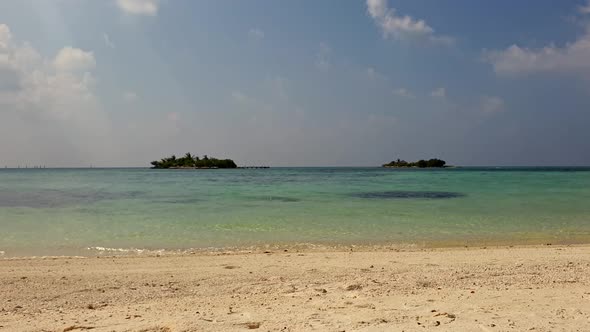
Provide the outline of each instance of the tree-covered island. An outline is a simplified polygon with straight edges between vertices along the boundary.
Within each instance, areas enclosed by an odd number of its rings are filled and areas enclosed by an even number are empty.
[[[237,168],[237,166],[233,160],[229,159],[221,159],[211,158],[205,155],[201,158],[191,155],[191,153],[186,153],[184,157],[178,158],[174,155],[170,157],[161,159],[160,161],[151,161],[152,168],[157,169],[203,169],[226,168]]]
[[[423,160],[424,159],[414,162],[406,162],[408,161],[398,159],[386,164],[382,165],[382,167],[395,168],[407,168],[411,167],[420,168],[441,168],[445,167],[446,163],[444,160],[433,158],[435,159]]]

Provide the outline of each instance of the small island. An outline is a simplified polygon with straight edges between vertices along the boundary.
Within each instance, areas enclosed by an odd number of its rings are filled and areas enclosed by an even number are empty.
[[[424,160],[424,159],[414,162],[406,162],[408,161],[398,159],[386,164],[382,165],[382,167],[391,168],[412,168],[410,167],[419,168],[444,168],[446,164],[444,160],[433,158],[435,159]]]
[[[151,161],[152,168],[157,169],[207,169],[230,168],[237,168],[237,166],[233,160],[229,159],[221,159],[211,158],[205,155],[201,158],[191,155],[191,153],[186,153],[184,157],[178,158],[174,155],[170,157],[161,159],[160,161]]]

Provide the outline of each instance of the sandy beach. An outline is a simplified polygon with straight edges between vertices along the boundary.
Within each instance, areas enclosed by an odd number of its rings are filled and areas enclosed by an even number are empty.
[[[208,253],[154,257],[35,258],[0,259],[0,331],[241,331],[250,329],[266,331],[590,331],[590,246],[540,246],[523,247],[404,250],[385,248],[356,248],[347,250],[300,251],[296,250]]]

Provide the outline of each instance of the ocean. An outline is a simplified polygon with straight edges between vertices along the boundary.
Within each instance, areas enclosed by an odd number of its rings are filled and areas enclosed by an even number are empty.
[[[479,167],[434,169],[340,168],[213,169],[207,170],[156,170],[141,168],[115,169],[0,169],[0,256],[133,254],[163,250],[173,251],[257,247],[384,245],[402,247],[427,247],[590,243],[590,168],[550,167]]]

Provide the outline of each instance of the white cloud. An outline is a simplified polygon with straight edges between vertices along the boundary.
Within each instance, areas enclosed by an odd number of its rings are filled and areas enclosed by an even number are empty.
[[[137,101],[138,97],[138,96],[135,92],[129,91],[128,91],[123,94],[123,99],[127,102],[131,103]]]
[[[248,37],[252,40],[262,40],[264,37],[265,36],[264,31],[258,28],[251,28],[248,32]]]
[[[366,0],[367,8],[368,13],[382,31],[384,37],[402,40],[411,39],[425,39],[437,43],[449,44],[453,41],[451,37],[435,35],[435,30],[423,20],[415,19],[408,15],[402,16],[396,15],[396,9],[388,7],[387,0]]]
[[[319,50],[316,56],[315,63],[316,66],[321,70],[328,70],[331,66],[330,55],[331,57],[332,49],[326,43],[322,42],[320,45]]]
[[[65,47],[60,50],[54,59],[46,59],[35,49],[27,43],[19,44],[13,42],[12,38],[5,38],[11,34],[8,26],[0,24],[0,42],[2,46],[0,50],[0,69],[3,73],[0,90],[0,102],[8,108],[27,110],[37,108],[49,112],[55,112],[63,115],[75,111],[63,105],[69,102],[78,102],[93,99],[93,94],[91,90],[95,81],[93,75],[89,72],[95,67],[96,62],[92,53],[77,48]],[[55,105],[55,109],[51,107]]]
[[[378,81],[384,82],[388,82],[389,80],[388,76],[378,70],[374,67],[370,66],[365,69],[360,69],[360,74],[365,75],[368,79]]]
[[[505,110],[505,104],[503,99],[499,97],[493,96],[485,96],[481,98],[480,105],[480,109],[483,113],[488,114],[490,114],[500,112]]]
[[[77,48],[69,47],[63,47],[58,53],[54,61],[54,65],[58,70],[67,71],[83,71],[92,69],[95,67],[96,63],[94,56],[92,52],[88,52]]]
[[[137,15],[153,16],[157,15],[158,9],[159,0],[116,0],[117,6],[124,12],[128,14]]]
[[[231,94],[231,98],[233,102],[242,107],[261,108],[267,108],[266,106],[259,102],[256,98],[252,97],[241,91],[233,91]]]
[[[10,30],[7,25],[3,24],[0,24],[0,48],[7,48],[12,38]]]
[[[367,0],[367,9],[370,16],[374,18],[378,18],[385,17],[388,13],[389,9],[387,3],[387,1],[383,0]]]
[[[103,38],[105,45],[111,48],[115,48],[115,45],[111,40],[108,34],[104,33],[103,34]]]
[[[517,45],[513,45],[504,50],[498,51],[484,51],[484,60],[492,64],[496,73],[501,75],[514,74],[527,74],[541,72],[559,72],[586,75],[590,75],[590,27],[582,36],[573,43],[569,43],[561,47],[551,45],[538,49],[523,48]]]
[[[590,0],[587,0],[586,4],[578,7],[579,12],[582,14],[590,14]]]
[[[405,88],[400,88],[393,90],[393,92],[396,96],[398,96],[406,98],[414,99],[415,97],[410,91]]]
[[[95,80],[92,71],[96,63],[93,53],[71,47],[63,47],[54,58],[45,57],[27,42],[18,42],[12,37],[8,26],[0,23],[0,151],[5,152],[3,156],[7,163],[41,160],[58,165],[90,162],[94,163],[112,157],[109,143],[111,135],[109,122],[94,93]]]
[[[441,88],[434,89],[431,93],[431,97],[441,98],[445,98],[446,96],[446,89],[443,87],[439,87]]]

